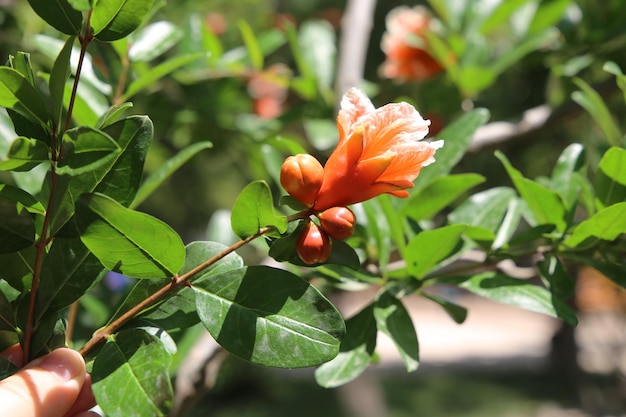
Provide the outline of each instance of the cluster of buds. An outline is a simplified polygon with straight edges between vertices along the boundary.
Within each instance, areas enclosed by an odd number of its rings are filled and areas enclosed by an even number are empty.
[[[332,239],[341,240],[346,239],[352,235],[356,222],[356,218],[353,212],[345,206],[333,207],[321,211],[317,211],[313,209],[323,181],[323,168],[316,158],[308,154],[300,154],[293,156],[289,156],[282,165],[280,180],[283,187],[294,199],[311,209],[311,216],[316,217],[319,225],[308,216],[305,220],[305,226],[301,229],[296,246],[296,250],[302,261],[308,264],[324,263],[329,257],[332,249]]]

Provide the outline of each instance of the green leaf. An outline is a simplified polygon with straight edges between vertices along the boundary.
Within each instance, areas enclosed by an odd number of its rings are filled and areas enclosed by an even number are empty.
[[[471,196],[448,215],[448,219],[451,223],[466,224],[482,227],[496,233],[502,224],[502,220],[506,213],[509,202],[516,197],[515,191],[508,187],[496,187],[477,193]]]
[[[89,173],[105,165],[110,165],[110,162],[118,156],[120,151],[119,145],[108,135],[102,131],[85,126],[79,126],[79,127],[68,130],[63,138],[63,146],[64,154],[57,166],[57,174],[62,175],[77,176],[82,174]]]
[[[57,134],[59,133],[62,125],[62,114],[64,103],[65,84],[69,77],[70,73],[70,59],[75,38],[74,36],[68,38],[56,59],[51,70],[49,81],[49,87],[50,95],[53,101],[53,120],[57,127]]]
[[[377,331],[376,322],[373,312],[373,306],[369,305],[362,310],[357,314],[346,321],[346,332],[345,336],[341,342],[339,354],[332,360],[319,366],[315,372],[315,379],[320,386],[327,388],[334,388],[349,382],[357,378],[370,364],[373,356],[376,345]]]
[[[44,100],[40,94],[21,73],[14,69],[6,67],[0,67],[0,106],[14,111],[31,121],[45,126],[49,119],[48,112]]]
[[[571,4],[570,0],[552,0],[548,1],[544,1],[540,2],[533,19],[528,29],[528,33],[537,33],[557,24]]]
[[[513,167],[503,153],[496,151],[496,157],[501,161],[515,186],[533,214],[534,220],[539,224],[552,224],[556,226],[557,230],[562,231],[566,228],[565,214],[565,208],[563,202],[557,193],[536,182],[523,177],[521,173]]]
[[[568,247],[573,248],[581,246],[585,247],[584,244],[587,239],[594,238],[612,241],[622,234],[626,232],[626,202],[622,202],[604,208],[600,210],[594,215],[577,225],[571,236],[564,240],[563,244]]]
[[[416,192],[437,178],[443,177],[450,172],[453,167],[459,162],[465,153],[477,128],[486,123],[490,115],[487,109],[476,109],[465,114],[453,122],[440,132],[437,136],[445,141],[444,147],[438,150],[435,157],[437,162],[424,168],[421,172],[416,182],[414,192]]]
[[[558,318],[571,325],[575,326],[578,321],[575,313],[561,300],[555,297],[547,289],[524,280],[510,277],[492,272],[489,272],[464,278],[462,282],[458,283],[458,286],[480,296],[487,298],[494,301],[554,317]]]
[[[591,86],[581,79],[574,78],[574,83],[581,89],[572,93],[572,99],[584,108],[592,117],[602,130],[609,144],[613,146],[619,146],[622,135],[608,108],[601,97]]]
[[[8,153],[8,159],[0,162],[0,171],[28,171],[40,164],[49,161],[49,149],[47,145],[41,141],[20,136],[13,141]]]
[[[25,293],[30,289],[33,271],[33,266],[35,262],[36,252],[34,245],[30,245],[30,246],[18,252],[13,252],[5,254],[0,254],[0,265],[2,265],[2,279],[6,281],[10,286],[21,293]]]
[[[2,291],[0,291],[0,331],[16,331],[15,315],[14,314],[13,308],[10,302]]]
[[[192,54],[177,56],[162,63],[154,67],[142,74],[130,84],[120,99],[125,102],[141,91],[153,85],[160,79],[178,69],[196,60],[204,55],[204,53],[195,53],[197,54]]]
[[[17,252],[34,244],[35,237],[35,224],[32,214],[27,211],[23,205],[12,199],[0,195],[0,253],[4,253]]]
[[[612,74],[616,77],[616,81],[618,86],[622,92],[625,102],[626,100],[626,75],[624,75],[620,67],[616,63],[611,61],[607,61],[603,66],[603,70],[604,70]]]
[[[418,278],[424,278],[437,264],[446,259],[458,251],[462,242],[462,235],[467,230],[467,225],[450,225],[431,230],[422,231],[411,240],[407,246],[405,253],[405,258],[409,272],[414,276]]]
[[[331,303],[311,285],[288,271],[262,266],[249,266],[215,275],[197,282],[192,285],[195,294],[198,314],[202,322],[219,344],[233,354],[251,362],[268,366],[287,368],[314,366],[329,360],[337,355],[339,348],[339,340],[344,334],[344,323],[342,317]]]
[[[416,370],[419,364],[419,348],[417,336],[413,322],[408,312],[400,300],[386,291],[378,296],[374,304],[374,315],[378,330],[390,337],[397,349],[408,373]]]
[[[60,239],[56,238],[53,242],[49,252],[46,256],[42,266],[39,290],[37,294],[36,311],[36,321],[44,315],[54,313],[68,306],[81,297],[95,282],[102,275],[103,267],[96,257],[92,255],[79,239]]]
[[[146,417],[165,416],[169,413],[173,398],[173,392],[168,371],[171,361],[171,356],[159,339],[143,330],[139,329],[128,329],[111,336],[96,357],[92,371],[93,391],[98,404],[109,417],[119,417],[131,415],[139,417]]]
[[[15,56],[11,55],[9,57],[9,66],[16,70],[26,78],[31,85],[35,86],[35,79],[32,67],[29,53],[19,51]]]
[[[620,286],[626,289],[626,276],[623,271],[626,270],[626,261],[622,258],[617,262],[610,262],[597,259],[586,256],[581,256],[576,253],[566,253],[564,256],[583,263],[597,270]]]
[[[538,269],[541,275],[549,284],[550,291],[556,296],[562,299],[569,299],[575,294],[575,283],[566,267],[557,256],[549,255],[546,258],[537,262]]]
[[[198,142],[187,147],[182,150],[163,164],[142,183],[133,202],[130,206],[132,208],[139,206],[147,198],[168,178],[183,165],[202,150],[212,148],[213,144],[210,142]]]
[[[46,22],[59,31],[69,35],[78,35],[82,27],[82,14],[73,8],[67,0],[28,0],[29,4],[38,15]]]
[[[467,309],[451,302],[429,293],[425,292],[421,292],[420,295],[440,305],[453,320],[458,324],[462,324],[466,319],[468,314]]]
[[[585,160],[584,147],[580,144],[570,144],[561,154],[553,170],[551,180],[551,188],[555,191],[559,193],[565,204],[566,208],[571,208],[576,202],[580,188],[579,184],[572,179],[576,172],[580,172],[584,166]]]
[[[613,147],[606,151],[599,163],[599,169],[597,172],[595,180],[597,198],[596,205],[600,208],[626,200],[626,150],[617,147]]]
[[[124,112],[133,107],[133,102],[124,102],[124,103],[112,106],[100,117],[95,125],[96,129],[102,129],[118,121],[118,119]]]
[[[499,228],[498,229],[493,241],[491,248],[496,249],[503,247],[509,242],[517,230],[522,216],[523,206],[523,202],[517,198],[512,198],[508,203],[505,215]]]
[[[402,207],[402,213],[414,220],[418,221],[431,218],[454,202],[471,188],[484,182],[485,178],[481,175],[470,173],[462,174],[451,175],[435,178],[416,192],[412,193],[410,197]]]
[[[93,253],[107,269],[135,278],[158,278],[173,277],[184,263],[185,251],[181,238],[165,223],[149,215],[128,209],[105,195],[99,194],[85,194],[78,199],[76,215],[82,241]]]
[[[95,37],[102,41],[112,41],[124,38],[139,27],[152,6],[153,0],[99,0],[95,5],[91,20],[91,24]]]
[[[488,14],[486,19],[482,23],[479,30],[484,34],[488,33],[499,26],[509,21],[515,11],[531,0],[508,0],[506,1],[502,1]]]
[[[41,203],[34,197],[25,191],[20,188],[6,184],[0,183],[0,197],[4,197],[12,200],[17,202],[25,208],[29,212],[34,214],[45,215],[45,209]]]
[[[361,206],[366,216],[364,223],[369,245],[372,249],[376,251],[374,255],[378,261],[381,269],[385,269],[389,262],[392,250],[392,243],[391,222],[384,213],[381,205],[377,199],[372,199],[362,203]],[[403,241],[400,247],[404,248],[405,244]]]
[[[238,27],[242,37],[251,62],[253,68],[259,71],[263,69],[264,65],[264,58],[263,53],[260,48],[257,40],[253,30],[249,24],[244,20],[238,20]]]
[[[284,233],[287,228],[287,220],[285,216],[279,215],[275,213],[273,198],[268,184],[264,181],[255,181],[246,186],[237,198],[233,207],[231,217],[231,226],[235,234],[242,239],[244,239],[257,233],[261,228],[268,227],[275,227],[279,233]]]
[[[130,47],[128,51],[128,57],[131,62],[149,62],[163,54],[181,40],[183,32],[172,23],[165,21],[159,21],[150,24],[140,29],[129,39]]]
[[[310,73],[315,74],[319,86],[326,88],[332,88],[335,72],[336,62],[336,40],[335,31],[327,21],[321,20],[306,20],[300,27],[298,39],[298,43],[301,50],[303,62],[301,62],[309,68]]]
[[[515,46],[509,49],[495,60],[491,66],[493,72],[496,76],[503,73],[527,55],[540,49],[547,45],[557,41],[562,34],[557,28],[550,28],[549,29],[529,36],[522,41],[515,44]]]

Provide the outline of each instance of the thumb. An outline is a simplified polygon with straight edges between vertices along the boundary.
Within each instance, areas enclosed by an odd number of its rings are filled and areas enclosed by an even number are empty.
[[[85,362],[79,353],[70,349],[60,348],[45,356],[38,358],[16,373],[0,382],[0,404],[2,404],[2,413],[14,417],[36,416],[41,417],[61,417],[69,410],[76,400],[80,392],[86,376]]]

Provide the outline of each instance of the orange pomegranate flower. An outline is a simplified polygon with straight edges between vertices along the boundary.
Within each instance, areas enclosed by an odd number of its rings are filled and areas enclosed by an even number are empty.
[[[364,93],[354,87],[344,95],[337,119],[339,134],[339,143],[324,166],[322,185],[313,206],[315,211],[322,211],[332,207],[346,206],[367,200],[384,193],[406,198],[409,194],[406,189],[411,188],[422,167],[434,162],[435,151],[443,146],[443,141],[428,142],[421,140],[427,135],[430,122],[423,119],[415,108],[407,103],[392,103],[376,109]]]

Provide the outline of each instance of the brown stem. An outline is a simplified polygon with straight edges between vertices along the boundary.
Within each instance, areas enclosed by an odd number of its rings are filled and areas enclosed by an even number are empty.
[[[193,276],[217,262],[236,250],[249,243],[255,239],[275,229],[271,227],[266,227],[260,229],[257,233],[237,242],[191,270],[180,276],[173,276],[172,281],[140,302],[102,329],[98,331],[79,349],[79,353],[84,356],[100,343],[130,320],[146,309],[152,306],[161,300],[170,293],[186,285]]]
[[[64,131],[70,128],[72,115],[81,73],[84,60],[88,46],[93,39],[93,35],[91,30],[90,21],[92,10],[88,12],[84,36],[79,37],[81,48],[75,76],[69,103]]]
[[[71,347],[73,333],[77,317],[79,302],[75,301],[69,306],[67,322],[66,335],[66,344]]]

